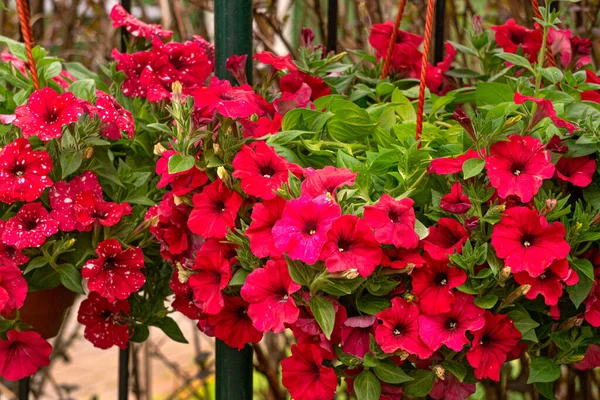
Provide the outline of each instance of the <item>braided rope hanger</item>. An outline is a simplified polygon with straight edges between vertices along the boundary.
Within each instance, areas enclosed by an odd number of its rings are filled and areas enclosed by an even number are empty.
[[[32,52],[33,48],[33,35],[30,18],[29,7],[27,0],[17,0],[16,3],[20,26],[23,39],[28,60],[28,67],[35,90],[39,90],[40,86],[35,63]]]

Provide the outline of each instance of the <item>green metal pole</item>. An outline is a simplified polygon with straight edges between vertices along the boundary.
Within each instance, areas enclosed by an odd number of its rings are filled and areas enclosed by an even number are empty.
[[[226,70],[225,65],[227,58],[232,55],[240,55],[247,54],[246,74],[249,83],[252,83],[252,0],[214,0],[215,51],[215,73],[220,78],[235,82],[230,73]],[[247,345],[240,351],[226,345],[223,341],[216,339],[216,400],[252,400],[253,394],[252,384],[253,374],[253,351],[251,346]]]

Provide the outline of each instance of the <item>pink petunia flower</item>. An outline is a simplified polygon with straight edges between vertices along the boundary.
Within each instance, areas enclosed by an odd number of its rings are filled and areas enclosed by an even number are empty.
[[[468,197],[463,194],[462,186],[457,181],[452,187],[450,192],[441,198],[440,208],[445,211],[454,214],[464,214],[470,209],[472,205]]]
[[[163,29],[160,25],[144,23],[131,15],[119,4],[115,4],[110,13],[110,17],[113,22],[112,27],[124,27],[132,36],[139,37],[143,37],[148,39],[152,39],[157,36],[166,39],[170,38],[173,34],[173,32],[168,30]]]
[[[22,206],[14,217],[10,218],[5,224],[5,228],[0,239],[6,244],[14,247],[20,249],[31,247],[39,247],[43,245],[48,237],[58,232],[58,225],[56,221],[52,219],[50,215],[40,202],[26,204]]]
[[[308,106],[311,99],[312,91],[310,87],[306,83],[302,83],[299,89],[295,92],[291,92],[283,91],[281,97],[274,100],[272,104],[277,113],[284,115],[290,111],[299,108],[305,108]]]
[[[434,315],[448,312],[451,310],[455,300],[455,295],[453,289],[465,283],[467,278],[466,272],[458,268],[449,266],[446,260],[440,261],[432,259],[426,259],[426,267],[416,269],[411,273],[412,281],[412,290],[419,299],[419,305],[422,312],[428,315]]]
[[[190,240],[193,240],[187,226],[187,222],[191,208],[184,203],[176,204],[174,196],[171,192],[167,192],[158,205],[151,207],[145,217],[147,219],[155,216],[158,220],[148,228],[149,230],[161,244],[161,254],[165,259],[174,260],[184,253],[190,246]]]
[[[310,75],[300,71],[293,71],[280,78],[279,85],[281,91],[289,93],[297,93],[302,89],[303,85],[307,85],[310,89],[310,99],[314,100],[331,94],[331,90],[325,81],[321,77]]]
[[[28,289],[27,283],[25,279],[22,275],[22,271],[14,264],[8,264],[0,263],[0,315],[4,316],[9,314],[14,310],[21,308],[24,304]]]
[[[396,200],[387,194],[383,194],[374,206],[364,206],[364,218],[369,227],[374,230],[375,238],[382,244],[392,244],[397,247],[411,249],[418,247],[419,237],[415,230],[416,216],[413,208],[414,202],[411,198],[405,198],[400,200]]]
[[[452,218],[447,218],[443,217],[438,220],[437,225],[430,227],[429,235],[422,241],[425,252],[432,258],[436,260],[445,260],[454,253],[461,253],[463,245],[470,236],[463,226],[456,220]]]
[[[291,346],[292,355],[281,362],[282,370],[282,380],[283,384],[293,398],[297,400],[330,400],[334,398],[338,381],[336,373],[333,369],[323,365],[324,357],[322,350],[317,345],[307,344],[300,344]]]
[[[557,128],[566,128],[569,134],[570,134],[579,128],[575,125],[557,116],[551,100],[522,95],[515,91],[514,98],[515,104],[522,104],[527,101],[533,101],[538,107],[530,122],[529,126],[532,127],[536,126],[542,119],[549,117]]]
[[[253,326],[253,322],[249,316],[248,311],[249,304],[239,297],[233,297],[225,296],[224,305],[220,312],[216,314],[210,314],[208,317],[208,323],[215,327],[214,332],[216,337],[224,342],[230,347],[238,348],[239,351],[249,343],[257,343],[263,338],[263,333],[259,331]]]
[[[556,164],[556,176],[562,181],[569,182],[575,186],[581,187],[585,187],[591,184],[593,176],[596,170],[596,161],[588,156],[581,157],[570,158],[562,156]]]
[[[346,168],[336,168],[332,166],[325,166],[324,168],[316,170],[307,167],[304,171],[304,175],[306,179],[302,182],[301,189],[302,193],[314,197],[325,194],[329,194],[335,198],[336,190],[344,186],[352,186],[358,174]]]
[[[32,375],[37,372],[40,367],[44,367],[50,364],[50,355],[52,352],[52,346],[36,332],[32,331],[26,332],[21,332],[13,329],[6,333],[7,340],[0,340],[0,376],[7,380],[16,381]]]
[[[519,272],[514,274],[515,281],[520,285],[527,284],[531,286],[530,290],[526,293],[525,297],[533,301],[540,293],[544,298],[545,304],[549,306],[554,306],[558,304],[558,300],[562,296],[563,290],[563,283],[569,286],[575,285],[579,280],[578,275],[569,266],[569,262],[565,259],[555,260],[542,274],[532,278],[527,271]]]
[[[251,251],[255,256],[261,258],[268,257],[275,259],[281,257],[282,252],[277,249],[273,236],[272,230],[276,222],[280,220],[284,209],[287,203],[283,198],[277,197],[272,200],[267,200],[262,203],[256,203],[253,207],[251,217],[252,221],[244,233],[249,238]]]
[[[130,305],[128,301],[123,300],[119,300],[112,303],[96,292],[90,292],[88,298],[81,303],[78,313],[77,322],[85,326],[84,333],[84,337],[96,347],[102,349],[107,349],[115,345],[122,349],[126,349],[128,345],[130,324],[128,317],[130,313]]]

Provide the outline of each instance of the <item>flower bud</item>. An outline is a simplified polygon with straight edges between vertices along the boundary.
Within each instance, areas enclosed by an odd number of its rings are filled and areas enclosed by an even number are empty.
[[[440,364],[433,366],[433,371],[439,380],[444,380],[445,376],[445,370],[442,365],[438,365]]]
[[[228,58],[226,62],[226,68],[237,81],[241,85],[247,84],[246,68],[248,55],[244,54],[245,55],[233,55]]]
[[[327,276],[328,278],[339,279],[346,279],[351,280],[356,278],[360,275],[357,269],[349,269],[349,270],[333,273],[328,274]]]
[[[301,47],[308,48],[312,49],[314,44],[315,35],[313,31],[309,28],[302,27],[300,37]]]
[[[91,158],[94,152],[94,151],[93,147],[87,147],[83,152],[82,158],[84,159],[82,160],[87,160]]]
[[[562,323],[558,326],[557,330],[560,331],[569,330],[577,326],[577,327],[581,326],[584,320],[581,316],[577,315],[579,316],[574,316],[567,319]]]
[[[230,176],[227,170],[223,166],[219,166],[217,169],[217,175],[223,182],[227,184],[230,183]]]
[[[542,216],[546,216],[550,213],[556,208],[557,204],[557,200],[555,199],[547,199],[544,206],[541,211],[540,213]]]
[[[478,228],[479,224],[479,220],[477,216],[473,216],[465,220],[464,225],[467,230],[472,231]]]
[[[161,155],[168,150],[160,143],[158,143],[154,145],[153,153],[156,155],[160,156]]]
[[[66,250],[72,248],[76,242],[76,240],[74,239],[68,239],[64,244],[63,248]]]
[[[591,226],[598,226],[596,225],[600,224],[600,213],[598,213],[593,219],[591,223]]]
[[[182,266],[180,262],[176,262],[176,267],[178,271],[178,279],[180,283],[185,284],[191,276],[195,274],[197,272],[186,269]]]
[[[506,128],[508,128],[518,123],[522,118],[522,116],[521,115],[517,115],[507,120],[504,126]]]
[[[467,114],[460,108],[456,108],[453,115],[453,119],[455,120],[462,126],[473,141],[477,140],[476,134],[472,122]]]
[[[520,286],[516,289],[510,294],[509,295],[503,303],[504,306],[511,304],[521,297],[527,294],[531,288],[531,285],[527,284],[525,284]]]
[[[499,281],[500,283],[504,283],[510,278],[511,274],[511,268],[507,266],[505,266],[500,270],[499,277]]]
[[[472,18],[472,24],[474,32],[478,35],[480,35],[484,32],[482,19],[481,15],[475,14]]]
[[[172,85],[172,101],[178,103],[183,103],[182,87],[181,83],[179,81],[175,81]]]
[[[402,296],[406,302],[410,303],[415,301],[416,300],[416,296],[413,294],[409,292],[407,292]]]

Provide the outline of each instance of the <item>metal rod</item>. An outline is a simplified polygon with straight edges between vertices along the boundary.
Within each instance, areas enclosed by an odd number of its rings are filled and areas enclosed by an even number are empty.
[[[129,384],[129,363],[130,351],[129,346],[125,349],[119,349],[119,365],[118,372],[119,376],[118,393],[118,400],[128,400]]]
[[[30,377],[27,377],[20,380],[19,381],[19,390],[18,392],[19,396],[19,400],[27,400],[29,399],[30,387]]]
[[[125,27],[121,27],[121,51],[124,52],[126,51],[126,45],[129,35]],[[131,13],[131,0],[121,0],[121,4],[124,9],[129,13]]]
[[[252,0],[215,0],[214,9],[215,43],[215,73],[221,79],[226,79],[235,83],[234,79],[224,66],[228,57],[232,55],[240,55],[247,54],[248,58],[246,66],[246,74],[250,85],[252,80]]]
[[[435,10],[435,22],[434,55],[434,64],[442,61],[444,57],[444,50],[445,28],[445,16],[446,0],[437,0]]]
[[[332,52],[330,51],[337,52],[337,34],[338,12],[338,0],[328,0],[328,8],[327,15],[328,13],[327,24],[327,52]]]
[[[223,341],[216,339],[216,400],[251,400],[253,397],[252,383],[253,357],[253,351],[251,346],[247,345],[240,351],[234,348],[229,347]]]

